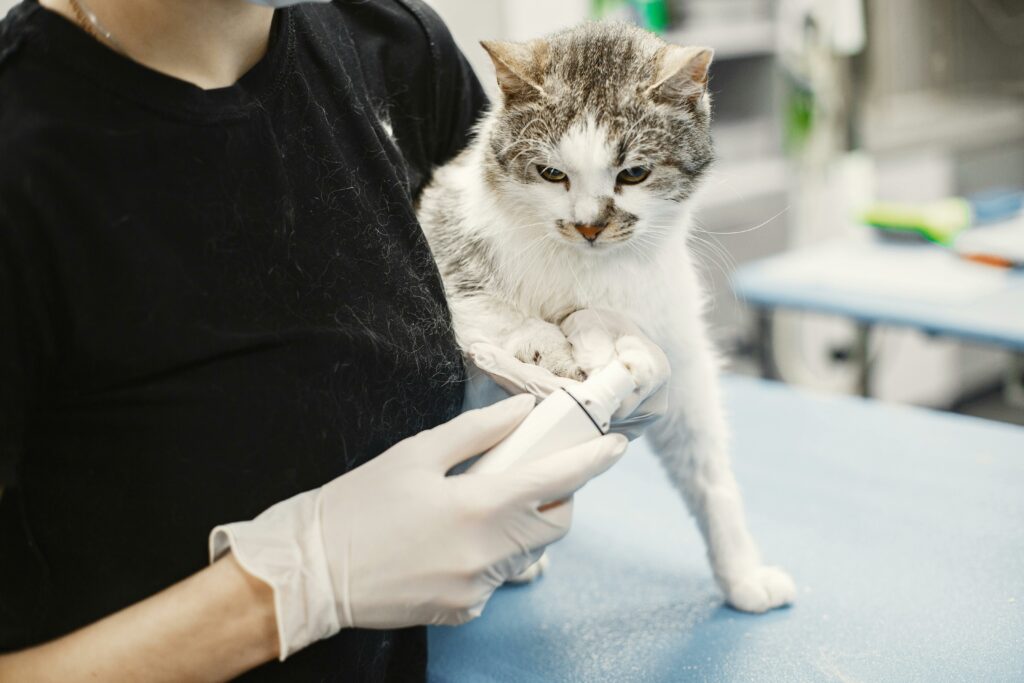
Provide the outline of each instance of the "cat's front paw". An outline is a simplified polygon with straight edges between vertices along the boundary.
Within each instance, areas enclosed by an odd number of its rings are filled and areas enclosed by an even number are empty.
[[[587,375],[573,356],[573,348],[558,326],[539,320],[531,320],[526,323],[507,341],[506,346],[520,361],[540,366],[558,376],[580,381],[586,380]]]
[[[628,369],[636,383],[638,393],[645,395],[649,394],[652,389],[664,383],[670,372],[667,358],[662,352],[643,336],[635,334],[625,334],[615,341],[616,357]]]
[[[793,579],[781,568],[762,565],[751,570],[737,579],[729,581],[723,586],[728,603],[737,610],[753,613],[760,613],[792,603],[795,598],[796,590]]]

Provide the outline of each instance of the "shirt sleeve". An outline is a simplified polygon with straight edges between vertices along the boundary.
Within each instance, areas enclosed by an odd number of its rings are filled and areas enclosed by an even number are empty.
[[[427,33],[434,65],[434,81],[436,88],[434,99],[433,126],[433,139],[431,161],[434,166],[443,165],[467,145],[474,125],[488,107],[488,99],[478,79],[441,18],[432,8],[416,0],[405,0],[410,9],[416,14]]]
[[[480,83],[468,62],[453,40],[447,28],[442,23],[444,38],[441,42],[441,57],[438,70],[439,103],[437,145],[435,149],[434,164],[440,165],[448,161],[467,145],[473,127],[488,105],[488,100]]]

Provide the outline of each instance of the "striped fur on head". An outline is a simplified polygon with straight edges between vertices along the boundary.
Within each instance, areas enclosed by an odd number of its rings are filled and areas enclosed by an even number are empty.
[[[652,214],[666,213],[657,204],[664,201],[679,203],[690,197],[713,158],[710,130],[710,97],[707,92],[707,71],[712,55],[711,49],[668,45],[655,36],[632,25],[615,22],[592,22],[528,43],[483,42],[494,63],[503,99],[483,130],[487,138],[483,172],[496,193],[512,193],[517,201],[552,206],[551,226],[567,240],[591,247],[628,240],[643,223],[645,206],[653,203]],[[633,186],[616,182],[617,173],[628,168],[650,169],[650,177]],[[594,225],[604,229],[596,242],[588,245],[575,230],[576,225]],[[550,167],[566,174],[563,183],[548,183],[538,171]]]

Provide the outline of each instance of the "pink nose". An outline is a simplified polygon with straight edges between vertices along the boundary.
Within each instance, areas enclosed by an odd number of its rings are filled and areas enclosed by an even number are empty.
[[[590,242],[594,242],[602,231],[604,230],[604,226],[582,225],[577,224],[575,228],[584,238]]]

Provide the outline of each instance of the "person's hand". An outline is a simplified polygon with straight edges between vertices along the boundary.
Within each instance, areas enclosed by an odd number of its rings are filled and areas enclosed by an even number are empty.
[[[454,466],[485,451],[507,436],[533,408],[533,397],[520,396],[480,410],[467,412],[447,423],[407,439],[358,468],[313,491],[305,492],[271,507],[255,519],[216,527],[210,537],[212,560],[230,550],[244,570],[268,583],[274,589],[281,658],[346,627],[393,628],[423,624],[459,624],[478,616],[495,588],[530,565],[547,545],[566,535],[570,520],[562,506],[549,512],[538,509],[546,503],[565,499],[593,477],[605,471],[623,454],[627,441],[620,436],[605,436],[546,457],[528,460],[502,472],[445,476]]]
[[[633,394],[624,401],[613,416],[611,431],[625,435],[632,440],[641,435],[646,427],[664,415],[668,407],[668,394],[666,383],[671,373],[667,356],[633,322],[621,314],[601,309],[583,309],[568,316],[560,326],[572,346],[574,358],[581,368],[589,374],[617,359],[629,369],[638,385]],[[474,366],[484,374],[474,373],[466,397],[470,406],[484,405],[506,394],[529,393],[541,399],[560,388],[576,384],[575,380],[558,376],[539,366],[522,362],[509,352],[493,344],[477,343],[471,346],[469,355]],[[493,391],[499,387],[503,392]]]

